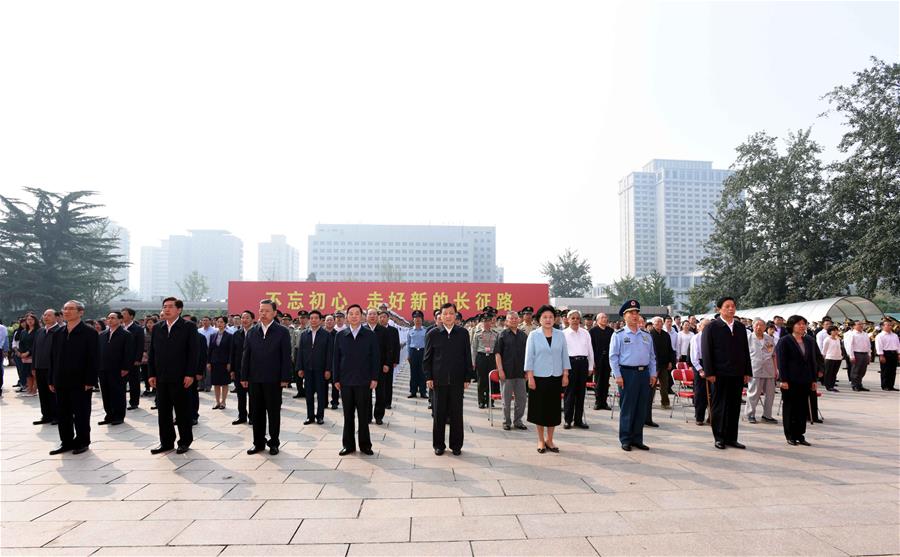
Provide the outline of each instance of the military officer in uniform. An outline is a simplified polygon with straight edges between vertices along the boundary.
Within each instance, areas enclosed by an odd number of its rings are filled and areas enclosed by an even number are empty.
[[[619,439],[623,450],[630,451],[632,447],[644,450],[650,450],[643,442],[643,428],[650,397],[650,389],[656,384],[656,364],[651,335],[640,328],[640,303],[633,299],[625,302],[618,313],[625,319],[626,326],[614,333],[610,344],[609,361],[617,385],[621,392],[621,409],[619,425]]]
[[[526,337],[534,330],[538,327],[538,324],[533,321],[533,316],[534,310],[532,306],[525,306],[520,313],[522,317],[522,321],[519,326],[519,329],[526,333]]]
[[[478,402],[479,408],[486,408],[489,403],[493,406],[493,401],[488,397],[489,391],[488,383],[490,380],[489,375],[492,370],[496,368],[494,350],[498,336],[498,332],[494,330],[494,319],[497,311],[489,305],[483,308],[483,322],[476,326],[471,338],[472,359],[475,363],[478,381]]]

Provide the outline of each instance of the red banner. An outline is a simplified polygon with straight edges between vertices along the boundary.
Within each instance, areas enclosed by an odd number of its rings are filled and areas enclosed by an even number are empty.
[[[236,314],[246,309],[256,312],[262,299],[272,299],[277,303],[278,309],[295,317],[299,310],[311,311],[316,308],[325,314],[344,309],[351,304],[358,304],[364,308],[377,307],[385,302],[396,314],[411,319],[412,310],[422,310],[426,315],[426,319],[431,319],[433,311],[448,302],[455,303],[458,310],[467,318],[481,312],[483,306],[491,306],[499,311],[512,310],[518,311],[527,306],[537,307],[548,302],[549,291],[548,284],[467,283],[359,282],[241,282],[231,281],[229,285],[228,307],[230,314]]]

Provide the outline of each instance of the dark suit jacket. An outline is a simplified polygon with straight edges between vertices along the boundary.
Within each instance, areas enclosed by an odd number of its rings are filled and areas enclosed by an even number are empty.
[[[817,366],[816,357],[816,341],[805,334],[803,338],[806,354],[802,353],[792,334],[780,337],[775,349],[780,381],[788,382],[791,387],[795,384],[807,387],[816,379]]]
[[[389,339],[389,333],[387,330],[388,327],[384,327],[377,323],[373,330],[377,339],[379,350],[379,362],[381,366],[392,366],[391,351],[391,343]],[[368,325],[364,323],[360,327],[368,329]]]
[[[442,325],[431,330],[426,334],[423,367],[426,380],[433,380],[436,386],[461,385],[472,380],[474,376],[470,338],[468,333],[463,327],[455,325],[448,334],[446,328]]]
[[[233,335],[226,331],[223,334],[220,344],[216,346],[216,334],[209,338],[208,363],[213,364],[230,364],[231,358]]]
[[[670,363],[674,369],[675,362],[674,353],[671,344],[671,338],[668,333],[664,330],[657,332],[654,328],[650,333],[653,343],[655,354],[657,371],[665,370]]]
[[[132,366],[134,362],[142,362],[145,345],[145,329],[136,322],[133,321],[130,326],[126,330],[132,335],[133,341],[133,354]]]
[[[173,324],[170,334],[164,319],[152,328],[151,340],[148,357],[148,376],[162,382],[182,382],[185,377],[195,377],[199,363],[199,352],[198,331],[194,324],[179,317]]]
[[[133,365],[133,359],[134,352],[132,335],[123,327],[119,326],[111,336],[109,327],[98,335],[99,351],[100,371],[105,372],[118,374],[123,370],[127,371],[131,369]]]
[[[752,372],[746,328],[736,318],[733,323],[733,332],[721,318],[716,318],[708,323],[702,334],[701,341],[703,368],[707,377],[721,376],[751,376]]]
[[[240,373],[243,354],[243,349],[245,337],[245,332],[242,327],[232,334],[231,343],[231,354],[230,358],[231,372],[235,374],[235,379],[240,381]]]
[[[594,369],[598,371],[610,371],[609,357],[609,353],[612,335],[614,331],[610,326],[602,328],[598,326],[594,326],[589,331],[593,351],[595,359],[595,365]]]
[[[328,333],[324,328],[320,327],[316,334],[314,343],[311,330],[302,331],[300,339],[299,348],[300,356],[297,363],[298,371],[302,370],[306,373],[314,373],[321,376],[326,371],[331,371],[333,360],[334,335]]]
[[[258,324],[253,326],[247,334],[243,344],[243,354],[240,372],[241,381],[248,381],[254,383],[278,383],[290,381],[292,372],[291,343],[290,333],[288,329],[279,323],[272,321],[264,338],[262,326]]]
[[[89,326],[82,321],[69,332],[65,324],[54,331],[51,348],[50,383],[54,385],[56,389],[83,389],[84,385],[97,385],[99,364],[98,347],[98,334],[94,328]]]
[[[337,333],[334,340],[332,374],[333,372],[333,382],[348,386],[368,386],[371,381],[377,381],[381,372],[381,362],[380,349],[376,333],[362,325],[354,339],[350,326]]]
[[[35,332],[33,350],[32,348],[33,366],[34,369],[46,370],[50,368],[51,358],[51,353],[52,335],[59,327],[58,323],[49,329],[45,329],[41,327]]]
[[[389,366],[392,368],[399,364],[400,350],[400,342],[399,329],[391,326],[387,326],[385,328],[387,333]]]

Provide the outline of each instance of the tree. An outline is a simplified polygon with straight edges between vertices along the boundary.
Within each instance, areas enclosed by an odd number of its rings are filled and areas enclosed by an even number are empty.
[[[201,275],[198,271],[195,270],[184,278],[183,283],[176,282],[177,287],[181,293],[183,300],[188,301],[198,301],[204,298],[209,292],[209,287],[205,276]]]
[[[689,315],[694,315],[703,314],[709,312],[714,305],[714,301],[707,296],[701,285],[691,288],[688,292],[688,301],[685,305],[684,311]]]
[[[308,282],[316,282],[317,278],[315,272],[310,272],[307,277],[306,280]]]
[[[858,294],[871,297],[881,283],[895,294],[900,293],[900,253],[896,235],[897,217],[900,213],[900,64],[890,64],[873,57],[871,67],[854,73],[856,80],[852,84],[839,86],[824,96],[833,108],[831,112],[840,115],[847,130],[838,146],[840,151],[847,154],[847,158],[829,166],[834,176],[828,185],[829,201],[827,212],[840,227],[836,230],[847,243],[835,270],[844,284],[855,284]]]
[[[590,274],[590,264],[579,258],[577,253],[567,248],[563,254],[559,255],[556,263],[546,262],[542,265],[541,273],[549,279],[550,295],[556,297],[581,297],[592,288],[592,282]]]
[[[610,302],[612,306],[621,306],[627,300],[632,299],[639,299],[641,295],[641,287],[638,280],[631,276],[626,276],[621,279],[614,281],[612,285],[608,286],[603,289],[605,294],[610,298]]]
[[[7,318],[15,317],[24,310],[42,311],[47,308],[60,308],[69,298],[84,302],[89,314],[105,312],[110,300],[124,291],[115,276],[117,271],[130,265],[117,252],[117,238],[108,232],[108,219],[88,214],[103,206],[86,201],[96,192],[84,191],[56,193],[37,188],[24,188],[25,192],[36,198],[33,205],[16,198],[0,196],[0,285],[0,314]]]
[[[389,260],[384,260],[381,265],[381,279],[385,282],[399,282],[404,280],[402,271],[399,266],[395,266]]]
[[[644,305],[655,305],[666,306],[674,304],[674,291],[666,286],[664,277],[655,271],[639,279],[629,276],[616,281],[604,289],[604,293],[609,296],[611,305],[619,306],[629,299],[636,299]]]

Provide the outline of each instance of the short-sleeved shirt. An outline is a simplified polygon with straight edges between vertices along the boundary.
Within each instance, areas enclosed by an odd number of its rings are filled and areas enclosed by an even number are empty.
[[[773,378],[776,376],[775,371],[775,364],[773,359],[775,346],[775,339],[770,335],[764,333],[761,340],[752,331],[748,337],[748,344],[751,362],[753,377],[760,378]]]
[[[518,329],[515,333],[508,328],[500,333],[496,343],[495,353],[501,355],[504,373],[507,379],[513,379],[524,378],[524,364],[527,340],[528,334]]]

